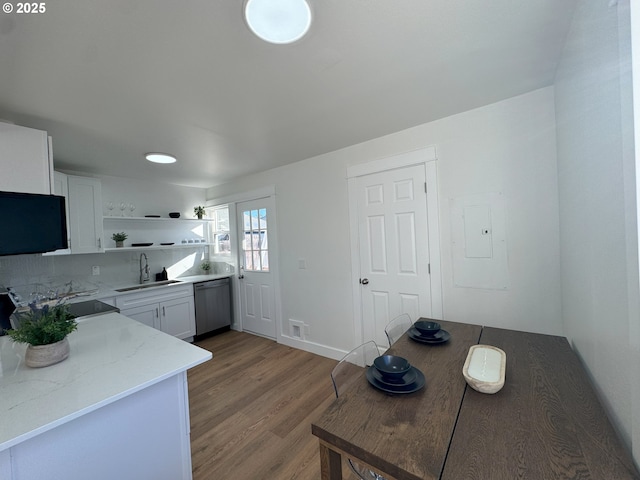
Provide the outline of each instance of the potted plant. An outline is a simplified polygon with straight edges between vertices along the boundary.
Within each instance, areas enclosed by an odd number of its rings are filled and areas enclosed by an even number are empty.
[[[198,219],[202,219],[202,217],[206,215],[205,210],[206,209],[202,206],[196,206],[195,208],[194,206],[194,211],[195,217],[196,215]]]
[[[112,235],[112,239],[116,242],[116,247],[121,248],[119,247],[123,247],[123,243],[128,237],[128,235],[124,232],[118,232],[120,233],[115,233]]]
[[[209,261],[203,261],[200,266],[203,271],[207,274],[209,273],[211,269],[211,265]]]
[[[19,321],[15,328],[6,331],[7,335],[16,342],[28,344],[25,356],[25,364],[30,367],[42,367],[61,362],[69,356],[70,349],[67,336],[77,328],[77,323],[69,311],[67,306],[58,304],[52,307],[46,305],[40,309],[36,308],[35,304],[30,304],[30,311],[20,316]]]

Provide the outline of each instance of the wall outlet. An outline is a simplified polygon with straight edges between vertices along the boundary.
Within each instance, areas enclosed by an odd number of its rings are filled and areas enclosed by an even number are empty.
[[[100,275],[100,267],[98,266],[92,266],[92,275],[95,276]]]

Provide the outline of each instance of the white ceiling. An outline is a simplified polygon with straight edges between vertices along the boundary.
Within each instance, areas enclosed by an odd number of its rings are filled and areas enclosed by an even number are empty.
[[[48,0],[45,14],[0,14],[0,118],[47,131],[53,138],[55,168],[205,187],[321,154],[553,84],[555,70],[577,0],[309,0],[315,17],[309,34],[296,44],[280,46],[264,43],[248,31],[242,18],[242,0]],[[163,151],[179,157],[174,165],[152,165],[143,158],[148,151]]]

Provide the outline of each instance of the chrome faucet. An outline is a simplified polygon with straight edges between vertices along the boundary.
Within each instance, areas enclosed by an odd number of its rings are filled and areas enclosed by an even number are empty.
[[[149,282],[150,278],[150,272],[148,264],[148,259],[146,254],[145,253],[141,253],[139,261],[140,269],[140,282],[141,284],[147,282]],[[143,264],[143,257],[144,259],[144,267]]]

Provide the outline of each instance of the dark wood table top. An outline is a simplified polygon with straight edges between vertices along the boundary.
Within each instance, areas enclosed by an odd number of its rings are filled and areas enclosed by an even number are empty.
[[[387,352],[402,356],[424,373],[426,380],[425,388],[407,395],[390,395],[376,389],[367,382],[364,368],[352,386],[335,401],[312,426],[312,433],[327,443],[400,480],[440,479],[466,385],[461,372],[470,346],[477,344],[481,331],[481,326],[441,321],[442,328],[451,333],[451,338],[446,344],[431,346],[413,342],[406,334]]]
[[[479,343],[496,346],[505,351],[507,360],[505,386],[494,395],[478,393],[469,387],[465,395],[443,474],[443,480],[475,479],[507,480],[518,479],[603,479],[619,480],[640,478],[628,452],[623,448],[596,395],[581,363],[565,338],[485,327]]]

